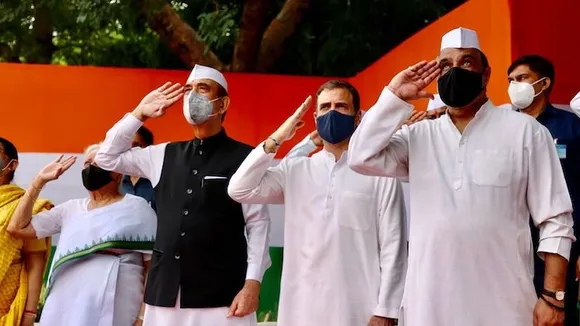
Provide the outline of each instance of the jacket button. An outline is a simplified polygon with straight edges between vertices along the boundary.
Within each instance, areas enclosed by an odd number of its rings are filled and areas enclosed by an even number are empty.
[[[183,215],[187,216],[189,214],[188,210],[184,210],[183,213]]]
[[[186,233],[185,232],[181,232],[180,236],[181,234],[181,238],[182,237],[186,235]]]
[[[193,190],[192,189],[188,189],[186,190],[187,194],[192,194]]]
[[[193,169],[192,172],[193,175],[197,175],[198,174],[198,170],[197,169]]]
[[[203,152],[202,150],[199,150],[199,154],[200,156],[204,153]]]
[[[177,254],[173,257],[177,260],[181,259],[180,258],[180,255],[178,254]]]

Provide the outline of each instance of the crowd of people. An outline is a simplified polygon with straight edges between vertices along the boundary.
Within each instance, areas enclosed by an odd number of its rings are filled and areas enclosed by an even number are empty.
[[[556,79],[553,65],[542,56],[530,55],[516,60],[507,70],[509,107],[496,107],[486,95],[492,69],[474,31],[460,27],[444,35],[437,60],[419,62],[398,73],[383,90],[374,106],[363,112],[357,89],[347,82],[334,79],[323,84],[283,124],[255,148],[230,138],[222,126],[230,103],[227,80],[217,69],[196,65],[184,85],[169,82],[150,93],[108,131],[103,142],[86,148],[81,179],[89,195],[54,206],[39,196],[44,186],[66,172],[76,161],[76,157],[60,157],[39,171],[27,191],[11,183],[18,164],[18,152],[11,142],[0,137],[0,325],[29,326],[35,322],[51,235],[60,233],[39,324],[43,326],[165,326],[255,326],[262,278],[271,261],[268,254],[270,226],[267,204],[284,204],[284,255],[278,322],[279,326],[499,326],[567,326],[580,324],[577,307],[580,269],[575,207],[580,201],[580,117],[580,93],[571,103],[573,113],[555,108],[549,100]],[[193,128],[194,139],[154,145],[152,133],[142,126],[148,119],[162,117],[169,108],[183,98],[183,115]],[[279,148],[301,128],[314,101],[316,129],[277,164],[272,163]],[[427,111],[417,110],[408,102],[423,98],[432,99]],[[410,185],[410,216],[406,216],[402,183]],[[425,90],[435,80],[439,93],[435,96]]]

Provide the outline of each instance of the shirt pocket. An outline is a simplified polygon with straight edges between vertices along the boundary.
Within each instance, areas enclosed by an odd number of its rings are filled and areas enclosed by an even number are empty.
[[[370,227],[372,212],[372,197],[366,194],[352,191],[344,190],[340,199],[340,201],[336,207],[336,212],[338,216],[338,221],[339,225],[357,231],[367,231]]]
[[[229,182],[229,178],[224,176],[207,176],[202,179],[202,191],[203,195],[204,203],[210,205],[215,205],[224,204],[231,201],[227,193],[227,187]]]
[[[512,152],[507,150],[496,150],[490,149],[488,150],[480,149],[474,151],[471,158],[472,162],[471,177],[473,183],[480,186],[497,187],[508,187],[513,181],[514,161]]]

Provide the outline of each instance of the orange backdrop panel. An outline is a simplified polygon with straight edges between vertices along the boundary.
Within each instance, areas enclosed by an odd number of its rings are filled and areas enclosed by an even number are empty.
[[[560,0],[554,1],[532,0],[510,0],[511,11],[512,47],[512,56],[514,60],[523,55],[530,54],[539,54],[553,61],[556,69],[555,86],[551,98],[552,102],[557,103],[567,104],[580,89],[580,67],[578,60],[580,53],[580,27],[578,21],[578,15],[580,11],[580,0]]]
[[[91,67],[68,67],[49,65],[0,64],[0,96],[3,100],[1,104],[0,136],[13,141],[20,152],[80,152],[88,145],[102,140],[107,130],[126,113],[132,110],[144,95],[168,81],[185,82],[189,71],[179,71]],[[308,96],[315,93],[317,89],[327,78],[238,74],[227,74],[232,102],[225,123],[228,134],[235,138],[255,146],[275,130]],[[182,102],[180,101],[162,118],[149,120],[146,125],[153,131],[157,142],[192,139],[192,130],[182,115]],[[281,148],[280,155],[284,155],[288,149],[315,127],[310,112],[306,118],[307,125],[298,132],[295,139]]]
[[[509,21],[510,19],[509,8],[507,0],[470,0],[464,4],[411,37],[351,80],[361,93],[361,104],[367,108],[373,105],[381,92],[395,74],[413,64],[423,60],[432,60],[436,58],[439,52],[441,39],[444,34],[453,29],[459,27],[469,28],[477,31],[482,49],[487,56],[492,67],[492,75],[488,90],[488,94],[494,103],[498,105],[508,102],[506,75],[505,71],[511,62],[510,49],[511,42]],[[427,104],[427,100],[415,102],[416,108],[424,110]],[[437,92],[435,81],[428,89],[433,93]]]

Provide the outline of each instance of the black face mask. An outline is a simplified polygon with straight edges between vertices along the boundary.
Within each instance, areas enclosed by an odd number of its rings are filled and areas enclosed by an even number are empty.
[[[483,74],[479,72],[475,72],[460,68],[454,67],[438,79],[438,90],[442,101],[447,105],[451,107],[460,108],[465,106],[473,102],[483,89]]]
[[[94,191],[99,189],[108,184],[112,179],[109,171],[103,170],[102,168],[92,165],[90,165],[82,170],[82,178],[83,184],[86,189],[90,191]]]

